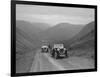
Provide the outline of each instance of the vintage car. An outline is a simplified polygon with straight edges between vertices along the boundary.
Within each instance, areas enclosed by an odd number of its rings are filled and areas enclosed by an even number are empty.
[[[49,51],[49,47],[47,45],[43,45],[41,48],[41,51],[44,52],[48,52]]]
[[[62,44],[54,44],[54,47],[53,45],[51,52],[50,50],[50,55],[56,59],[62,57],[67,57],[68,56],[67,51],[67,49],[63,47],[65,46]]]

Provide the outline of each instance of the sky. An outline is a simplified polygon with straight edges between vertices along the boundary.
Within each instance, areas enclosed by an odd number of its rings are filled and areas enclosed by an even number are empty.
[[[94,21],[94,9],[87,8],[83,8],[69,7],[64,7],[50,6],[34,5],[17,4],[16,7],[16,20],[22,20],[32,22],[36,22],[51,24],[49,25],[53,26],[60,23],[64,23],[79,24],[83,24],[83,25],[87,24],[92,21]]]

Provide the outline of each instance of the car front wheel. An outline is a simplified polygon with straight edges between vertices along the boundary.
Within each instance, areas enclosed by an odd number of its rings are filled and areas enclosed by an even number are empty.
[[[53,55],[56,60],[58,57],[58,53],[56,52],[54,52],[54,55]]]
[[[66,50],[65,52],[65,56],[68,57],[68,54]]]

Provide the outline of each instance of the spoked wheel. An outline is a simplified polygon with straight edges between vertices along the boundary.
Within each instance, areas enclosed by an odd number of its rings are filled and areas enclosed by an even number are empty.
[[[57,59],[58,57],[58,56],[57,52],[54,52],[54,58]]]
[[[68,57],[68,54],[66,50],[65,53],[66,57]]]

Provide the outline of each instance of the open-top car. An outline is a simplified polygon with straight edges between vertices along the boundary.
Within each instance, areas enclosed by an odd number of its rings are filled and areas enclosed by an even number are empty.
[[[63,47],[65,46],[62,44],[54,44],[54,46],[52,48],[51,53],[50,51],[51,56],[57,59],[57,58],[62,57],[67,57],[68,56],[67,51],[67,49]]]

